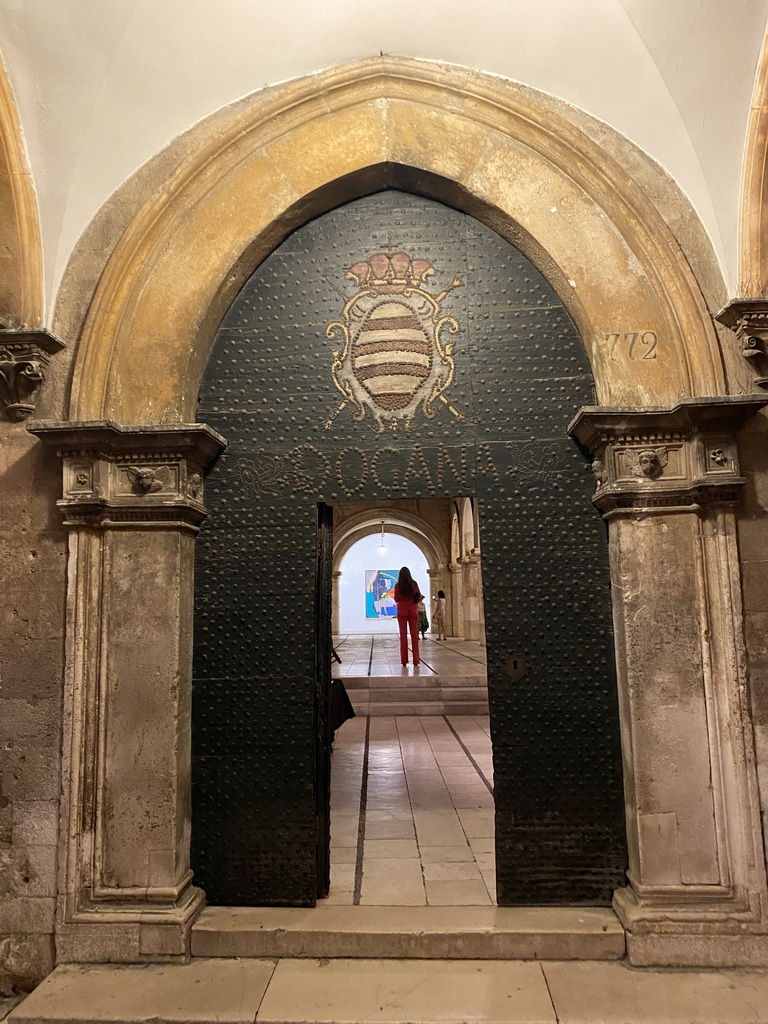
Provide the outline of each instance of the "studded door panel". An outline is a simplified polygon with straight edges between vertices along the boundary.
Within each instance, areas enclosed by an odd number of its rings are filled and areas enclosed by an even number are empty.
[[[317,503],[321,501],[475,495],[479,501],[495,772],[498,897],[500,903],[606,903],[623,877],[626,854],[604,525],[591,506],[592,474],[565,432],[574,411],[593,400],[591,377],[581,341],[554,290],[516,249],[478,221],[429,200],[389,191],[347,204],[297,230],[258,268],[236,299],[218,331],[202,385],[199,418],[227,436],[229,449],[210,474],[205,495],[211,513],[198,545],[193,713],[193,858],[196,875],[213,904],[311,904],[316,896],[315,662],[326,650],[314,637]],[[528,671],[514,682],[508,671],[511,653],[523,655]]]

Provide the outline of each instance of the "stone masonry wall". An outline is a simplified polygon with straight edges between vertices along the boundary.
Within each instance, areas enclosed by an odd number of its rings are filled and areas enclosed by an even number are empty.
[[[60,461],[27,432],[25,423],[0,420],[0,576],[3,591],[0,603],[0,996],[33,988],[54,966],[54,922],[60,786],[61,735],[66,541],[55,499],[60,496]],[[45,387],[36,415],[41,418],[54,415],[55,385]]]

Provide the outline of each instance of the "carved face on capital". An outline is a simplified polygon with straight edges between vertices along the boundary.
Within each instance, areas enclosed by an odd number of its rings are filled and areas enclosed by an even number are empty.
[[[631,468],[633,475],[650,479],[656,479],[661,476],[668,461],[668,454],[666,448],[646,449],[628,457],[635,460]]]
[[[135,493],[145,495],[156,492],[162,489],[167,480],[167,469],[164,467],[158,470],[152,468],[140,467],[128,467],[126,471]]]

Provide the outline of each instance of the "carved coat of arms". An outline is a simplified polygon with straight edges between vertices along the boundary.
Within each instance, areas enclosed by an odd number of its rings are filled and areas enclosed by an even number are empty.
[[[435,414],[434,403],[439,399],[460,421],[464,418],[445,398],[444,393],[454,380],[453,342],[443,343],[441,332],[455,334],[460,328],[454,317],[441,315],[441,303],[450,290],[461,283],[457,278],[444,292],[434,296],[426,289],[425,280],[436,272],[428,259],[413,259],[404,251],[391,254],[378,253],[353,265],[344,275],[359,285],[359,290],[345,303],[341,320],[328,325],[326,335],[330,340],[340,334],[345,342],[342,350],[333,352],[332,379],[344,398],[326,424],[329,429],[333,420],[349,403],[354,406],[356,419],[363,419],[367,408],[372,415],[379,430],[407,428],[418,411],[431,418]]]

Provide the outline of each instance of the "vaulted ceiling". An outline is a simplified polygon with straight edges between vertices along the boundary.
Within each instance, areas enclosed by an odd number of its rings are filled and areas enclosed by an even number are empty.
[[[262,0],[14,0],[6,0],[0,11],[2,51],[14,90],[40,205],[47,295],[49,306],[74,243],[106,198],[143,163],[183,131],[217,109],[266,86],[380,52],[451,63],[513,79],[567,101],[617,129],[661,164],[690,198],[710,236],[728,284],[735,288],[739,184],[753,83],[768,14],[768,0],[482,0],[425,0],[412,4],[362,4],[357,0],[292,0],[269,4]]]

